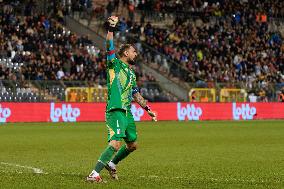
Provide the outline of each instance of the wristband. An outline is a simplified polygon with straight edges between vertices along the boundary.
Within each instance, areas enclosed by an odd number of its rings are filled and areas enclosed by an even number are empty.
[[[144,109],[147,111],[150,111],[150,108],[147,104]]]
[[[116,30],[116,28],[114,27],[108,26],[108,31],[111,32],[115,32]]]
[[[139,92],[139,88],[137,87],[133,87],[132,90],[132,95],[133,95]]]

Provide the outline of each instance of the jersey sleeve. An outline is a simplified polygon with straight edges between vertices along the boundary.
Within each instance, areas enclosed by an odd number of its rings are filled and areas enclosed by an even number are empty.
[[[114,60],[116,59],[115,50],[114,44],[113,40],[109,40],[106,42],[107,58],[107,67],[109,68],[113,68],[114,66]]]

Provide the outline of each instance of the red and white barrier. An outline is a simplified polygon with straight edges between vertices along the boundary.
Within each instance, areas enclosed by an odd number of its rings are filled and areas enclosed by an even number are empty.
[[[151,108],[158,114],[158,120],[244,120],[267,119],[284,119],[284,103],[150,103]],[[0,122],[73,122],[96,121],[105,121],[105,111],[106,103],[0,103]],[[132,104],[131,110],[136,121],[150,120],[150,118],[144,110],[138,104]]]

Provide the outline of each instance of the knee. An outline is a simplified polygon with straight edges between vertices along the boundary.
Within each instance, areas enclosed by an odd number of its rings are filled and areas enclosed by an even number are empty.
[[[118,151],[121,146],[121,141],[113,141],[115,140],[111,141],[109,144],[116,150],[114,151]]]
[[[137,151],[137,144],[135,143],[131,144],[129,145],[128,143],[127,145],[127,149],[131,152],[135,151],[136,149]]]

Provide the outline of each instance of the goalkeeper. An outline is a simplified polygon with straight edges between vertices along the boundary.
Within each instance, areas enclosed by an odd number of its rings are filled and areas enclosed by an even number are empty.
[[[103,180],[99,174],[104,167],[109,171],[110,175],[113,179],[118,179],[116,168],[116,165],[125,158],[132,152],[137,149],[137,134],[133,116],[130,110],[132,97],[141,107],[145,109],[152,118],[152,120],[157,121],[156,115],[152,112],[145,99],[142,97],[136,84],[136,77],[134,72],[128,65],[135,65],[135,59],[137,55],[136,49],[130,44],[123,44],[117,52],[118,58],[116,57],[113,39],[113,35],[119,18],[115,16],[108,17],[108,30],[106,38],[107,52],[107,79],[108,95],[106,111],[106,123],[108,130],[108,145],[101,155],[94,169],[87,178],[87,181],[102,182]],[[122,145],[122,140],[123,138],[126,144]]]

